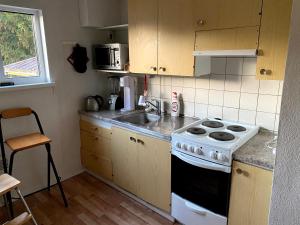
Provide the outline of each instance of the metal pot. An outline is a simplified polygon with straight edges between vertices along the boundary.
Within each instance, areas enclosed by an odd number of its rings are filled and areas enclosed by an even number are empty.
[[[85,101],[85,109],[86,111],[90,111],[95,112],[100,111],[100,110],[102,107],[104,103],[104,101],[102,97],[98,95],[94,96],[88,96]]]

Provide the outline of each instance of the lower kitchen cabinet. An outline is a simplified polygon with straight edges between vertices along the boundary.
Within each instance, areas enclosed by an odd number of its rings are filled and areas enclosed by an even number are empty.
[[[91,123],[82,120],[80,123],[81,130],[80,135],[81,133],[81,155],[82,165],[89,170],[100,176],[109,180],[112,180],[112,162],[111,157],[112,159],[111,152],[111,130],[106,128],[99,127]]]
[[[229,212],[228,225],[268,225],[269,209],[271,195],[272,183],[272,172],[267,170],[262,169],[257,167],[234,161],[233,160],[232,177],[232,181],[230,201]]]
[[[171,147],[169,142],[150,137],[132,132],[124,129],[113,127],[112,130],[112,137],[113,141],[112,143],[113,179],[114,183],[149,203],[168,212],[170,211],[171,179]]]

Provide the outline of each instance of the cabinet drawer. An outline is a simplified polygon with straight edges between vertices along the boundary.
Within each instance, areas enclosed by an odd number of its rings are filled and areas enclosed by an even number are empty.
[[[102,177],[107,179],[112,180],[112,164],[111,159],[101,156],[97,155],[93,153],[86,153],[83,161],[84,162],[84,166],[89,170]],[[84,148],[83,151],[84,153]]]
[[[102,128],[95,125],[89,122],[82,120],[80,120],[80,129],[93,134],[101,136],[102,134]]]
[[[96,152],[97,144],[97,143],[101,137],[97,136],[94,135],[86,131],[82,130],[81,131],[80,133],[81,137],[81,147],[87,151],[90,152]]]

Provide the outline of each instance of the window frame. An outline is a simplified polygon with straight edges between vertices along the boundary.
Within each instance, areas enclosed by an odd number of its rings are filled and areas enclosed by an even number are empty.
[[[3,12],[19,13],[33,16],[33,35],[36,47],[37,58],[38,60],[39,76],[35,77],[15,77],[9,78],[5,77],[4,72],[3,62],[0,51],[0,82],[14,82],[15,85],[26,85],[26,84],[30,85],[38,83],[51,83],[51,79],[49,71],[49,66],[48,62],[46,42],[44,25],[43,18],[42,10],[38,9],[26,8],[13,6],[3,5],[0,4],[0,13]]]

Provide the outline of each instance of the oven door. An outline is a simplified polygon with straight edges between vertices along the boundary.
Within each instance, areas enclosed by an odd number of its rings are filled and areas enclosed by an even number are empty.
[[[228,215],[231,175],[231,168],[226,166],[216,164],[182,153],[173,150],[171,160],[171,178],[172,176],[171,186],[172,192],[184,199],[208,210],[216,214],[227,217]]]
[[[97,45],[93,46],[93,65],[94,69],[114,69],[114,61],[115,55],[114,57],[114,52],[111,47],[112,46],[106,45]]]

